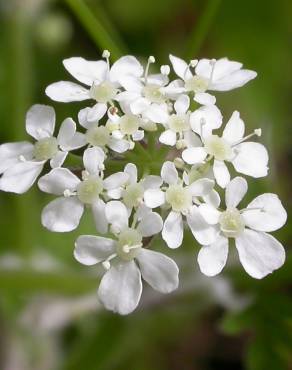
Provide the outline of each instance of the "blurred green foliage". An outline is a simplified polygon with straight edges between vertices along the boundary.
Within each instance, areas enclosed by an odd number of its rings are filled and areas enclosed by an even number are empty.
[[[150,296],[147,290],[140,310],[128,317],[119,317],[96,308],[76,315],[63,327],[48,334],[40,329],[38,318],[29,330],[24,330],[19,318],[32,299],[48,296],[57,300],[93,292],[98,283],[97,271],[80,267],[71,256],[76,235],[95,232],[90,217],[85,217],[79,230],[67,235],[49,233],[40,225],[40,211],[50,198],[33,190],[22,196],[0,194],[1,256],[14,256],[9,262],[19,267],[0,268],[0,295],[1,368],[17,370],[81,370],[207,370],[212,369],[291,370],[292,322],[291,279],[292,275],[291,245],[292,229],[288,224],[276,234],[286,247],[288,257],[285,266],[279,271],[262,281],[253,280],[230,258],[230,267],[222,274],[239,297],[248,297],[250,304],[242,305],[235,310],[215,293],[217,279],[204,279],[199,273],[194,259],[199,247],[186,235],[184,246],[180,249],[178,262],[183,270],[181,291],[169,297]],[[0,92],[1,142],[25,140],[24,118],[26,111],[32,103],[51,103],[44,93],[45,87],[51,82],[69,78],[61,63],[63,58],[73,56],[98,59],[104,48],[111,49],[114,57],[127,52],[146,59],[148,55],[155,55],[160,64],[167,63],[169,53],[191,58],[227,56],[258,72],[258,78],[244,88],[217,96],[218,104],[227,120],[234,109],[239,110],[249,130],[262,126],[263,134],[262,141],[269,147],[271,172],[268,178],[256,181],[249,178],[250,192],[247,201],[263,191],[277,192],[286,207],[291,211],[291,142],[292,106],[291,102],[292,72],[292,2],[283,0],[277,2],[216,0],[63,0],[0,0]],[[59,125],[66,116],[75,117],[82,104],[55,104]],[[10,348],[16,362],[22,349],[26,355],[17,366],[8,368],[7,359]],[[55,259],[57,267],[51,270],[44,267],[41,251]],[[40,335],[45,342],[45,349],[41,347]],[[13,346],[15,336],[21,346]],[[54,365],[48,360],[55,357]],[[56,320],[52,311],[51,321]]]

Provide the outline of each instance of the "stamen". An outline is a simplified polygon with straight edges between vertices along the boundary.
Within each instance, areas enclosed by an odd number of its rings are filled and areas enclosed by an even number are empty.
[[[198,65],[198,60],[196,59],[194,59],[190,61],[190,65],[192,68],[196,67],[197,63]]]
[[[149,56],[145,70],[144,76],[145,82],[145,84],[147,84],[147,80],[149,71],[149,68],[151,63],[155,63],[155,59],[154,56]]]
[[[254,136],[256,136],[260,137],[262,132],[263,131],[259,128],[257,129],[255,129],[254,132],[246,136],[237,142],[232,144],[232,148],[233,147],[245,141]]]
[[[142,247],[142,243],[137,244],[132,246],[126,245],[125,244],[122,248],[123,252],[128,253],[132,250],[135,249],[141,248]]]
[[[76,192],[74,192],[69,189],[65,189],[63,193],[64,197],[67,198],[71,196],[76,195]]]
[[[82,172],[82,180],[84,180],[88,179],[88,178],[90,175],[88,171],[84,170]]]
[[[264,211],[264,207],[246,207],[248,208],[241,209],[240,212],[241,213],[248,211],[253,211],[255,210]]]
[[[111,266],[111,265],[110,261],[118,255],[115,253],[111,255],[108,258],[102,262],[102,266],[106,269],[104,270],[109,270]]]
[[[162,75],[168,76],[170,73],[170,69],[169,65],[162,65],[160,69]]]
[[[102,54],[102,56],[105,60],[106,58],[107,66],[107,70],[108,68],[107,72],[109,73],[110,69],[110,62],[109,60],[110,56],[110,52],[108,50],[104,50]]]

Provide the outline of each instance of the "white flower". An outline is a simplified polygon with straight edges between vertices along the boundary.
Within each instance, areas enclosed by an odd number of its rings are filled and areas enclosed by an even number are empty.
[[[53,135],[55,127],[55,112],[53,108],[45,105],[33,105],[26,114],[26,132],[35,139],[36,143],[24,142],[8,143],[0,146],[0,173],[3,173],[0,182],[0,189],[3,191],[19,193],[24,193],[31,187],[42,170],[46,161],[50,160],[50,164],[52,168],[58,167],[62,165],[66,158],[68,151],[82,147],[85,143],[82,134],[76,132],[76,124],[70,117],[64,120],[56,137]]]
[[[124,173],[128,174],[129,178],[127,182],[123,184],[123,186],[108,192],[109,197],[113,199],[121,199],[131,213],[132,208],[137,208],[144,204],[144,194],[147,189],[159,189],[163,182],[160,176],[150,175],[144,177],[138,181],[138,173],[136,165],[132,163],[128,163],[124,169]]]
[[[99,233],[106,233],[108,225],[105,216],[104,209],[108,191],[119,187],[127,181],[129,176],[123,172],[117,172],[104,179],[102,170],[104,169],[103,162],[105,158],[104,152],[99,148],[95,147],[86,149],[84,153],[83,159],[85,170],[82,174],[82,180],[66,168],[60,168],[54,169],[48,174],[40,178],[38,182],[38,186],[42,191],[60,196],[51,202],[43,209],[42,216],[42,223],[47,229],[57,232],[68,232],[74,230],[79,224],[85,206],[91,207],[96,227]]]
[[[266,148],[260,143],[245,141],[255,135],[260,136],[262,131],[258,128],[250,135],[244,137],[244,132],[245,128],[244,123],[240,117],[239,112],[235,111],[225,126],[222,137],[213,134],[212,131],[220,126],[222,121],[221,115],[218,109],[217,116],[215,114],[217,108],[214,106],[205,107],[205,106],[191,114],[190,120],[193,131],[201,136],[202,144],[187,148],[182,153],[182,157],[185,162],[189,164],[196,164],[203,163],[214,158],[213,171],[215,179],[219,186],[225,188],[230,180],[230,175],[225,162],[231,162],[237,172],[257,178],[266,176],[268,171],[268,154]]]
[[[91,146],[101,147],[106,152],[108,148],[118,153],[123,153],[131,148],[131,144],[129,140],[123,138],[119,131],[119,125],[112,122],[108,121],[106,125],[100,125],[99,121],[104,114],[104,110],[96,105],[94,109],[94,114],[92,115],[93,109],[88,107],[83,109],[79,111],[78,117],[80,125],[87,129],[85,135],[85,139],[87,143]]]
[[[221,272],[226,263],[228,252],[228,238],[234,238],[240,261],[243,267],[248,274],[255,278],[260,279],[282,266],[285,259],[285,251],[282,245],[272,236],[266,233],[277,230],[285,224],[287,215],[277,195],[269,193],[263,194],[257,197],[244,209],[238,210],[238,205],[247,191],[247,183],[245,179],[241,177],[236,177],[226,186],[225,197],[227,209],[225,211],[221,211],[208,204],[199,205],[199,211],[207,223],[215,229],[219,231],[217,240],[211,244],[202,247],[198,256],[198,261],[201,271],[208,276],[213,276]]]
[[[124,76],[119,80],[124,89],[126,90],[118,94],[116,100],[120,102],[125,108],[129,107],[130,112],[135,115],[142,114],[144,118],[156,123],[161,123],[167,112],[167,105],[166,103],[167,97],[162,89],[169,81],[166,73],[148,75],[150,64],[155,61],[153,57],[149,57],[147,65],[145,69],[144,77],[140,79],[140,76]],[[162,72],[168,72],[164,67]]]
[[[130,228],[128,222],[128,211],[123,203],[116,201],[107,203],[105,211],[109,222],[115,230],[115,237],[114,239],[85,235],[78,238],[75,244],[74,256],[81,263],[85,265],[94,265],[101,262],[107,271],[102,278],[98,291],[98,296],[103,305],[108,309],[123,315],[131,313],[138,306],[142,291],[142,284],[141,277],[156,290],[162,293],[169,293],[178,287],[178,268],[174,261],[168,257],[160,253],[143,248],[143,237],[148,237],[160,232],[162,225],[162,219],[158,214],[150,211],[143,214],[137,219],[134,214],[136,221]]]
[[[106,126],[112,131],[112,136],[118,140],[123,140],[128,142],[129,148],[133,149],[135,145],[134,141],[141,141],[144,137],[144,130],[140,129],[142,126],[142,121],[140,117],[136,115],[129,113],[124,114],[120,116],[114,112],[113,114],[109,109],[108,115],[109,119]]]
[[[92,119],[95,114],[105,114],[107,109],[107,105],[115,99],[118,92],[118,88],[121,86],[120,79],[124,76],[131,75],[139,78],[143,72],[143,68],[135,57],[131,56],[124,56],[119,59],[110,67],[109,62],[109,53],[104,53],[103,57],[107,60],[89,61],[79,57],[72,57],[63,61],[64,66],[71,75],[77,80],[87,86],[87,88],[75,83],[67,81],[62,81],[51,84],[46,89],[46,94],[53,100],[63,102],[81,101],[91,99],[95,100],[97,103],[91,110]]]
[[[176,81],[168,86],[169,91],[180,93],[186,91],[194,93],[194,100],[204,105],[215,104],[216,101],[214,97],[206,92],[207,90],[214,91],[228,91],[242,86],[257,76],[256,72],[242,69],[242,64],[234,61],[231,61],[226,58],[222,58],[218,60],[210,59],[202,59],[199,61],[192,61],[188,64],[183,60],[170,54],[170,59],[175,73],[183,80]],[[192,73],[191,68],[195,67],[195,74]]]
[[[146,206],[150,208],[155,208],[159,206],[165,205],[171,209],[164,223],[162,233],[162,237],[170,248],[177,248],[182,244],[183,236],[183,215],[186,216],[186,220],[194,236],[198,241],[213,240],[215,237],[213,233],[213,228],[208,226],[200,216],[197,207],[194,203],[200,203],[198,198],[208,195],[212,190],[214,185],[214,181],[206,178],[199,179],[188,185],[184,185],[183,181],[179,178],[177,170],[172,162],[167,161],[163,165],[161,171],[161,177],[167,185],[164,189],[149,189],[145,191],[144,198]],[[201,223],[204,223],[206,229],[201,230]]]

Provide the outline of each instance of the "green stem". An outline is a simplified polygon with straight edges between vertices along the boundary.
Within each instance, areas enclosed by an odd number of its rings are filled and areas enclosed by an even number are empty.
[[[100,9],[97,17],[97,14],[94,15],[86,3],[82,0],[64,0],[75,16],[80,22],[91,37],[92,39],[100,50],[108,49],[111,53],[112,59],[117,59],[125,54],[124,47],[123,43],[119,40],[117,40],[117,32],[115,31],[113,26]],[[103,18],[103,23],[101,19],[101,18]],[[105,23],[107,27],[103,24]],[[115,38],[112,36],[115,35]]]
[[[189,41],[187,42],[186,55],[187,58],[194,59],[199,52],[207,36],[213,21],[219,8],[221,0],[209,0],[206,5],[202,15],[200,17],[198,22],[195,26],[189,38]]]

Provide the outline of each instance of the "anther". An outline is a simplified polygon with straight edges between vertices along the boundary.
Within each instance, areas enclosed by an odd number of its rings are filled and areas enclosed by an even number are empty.
[[[22,162],[26,162],[26,160],[24,156],[23,155],[19,155],[19,160]]]
[[[161,73],[162,74],[166,76],[168,76],[170,72],[170,68],[169,65],[162,65],[160,69]]]
[[[102,57],[106,59],[108,59],[110,56],[110,52],[108,50],[104,50],[102,54]]]
[[[84,170],[82,172],[82,180],[86,180],[90,175],[88,171]]]
[[[106,260],[102,262],[102,266],[103,266],[105,270],[109,270],[111,266],[110,262],[107,260]]]
[[[192,68],[196,67],[197,63],[198,65],[198,60],[196,59],[194,59],[190,61],[190,65]]]

